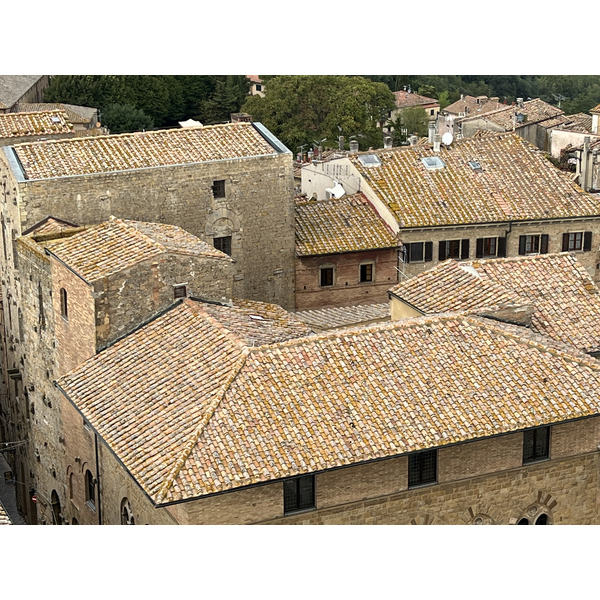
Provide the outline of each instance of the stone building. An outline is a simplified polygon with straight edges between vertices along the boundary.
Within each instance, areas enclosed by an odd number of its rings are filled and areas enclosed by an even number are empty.
[[[83,132],[99,128],[99,112],[97,108],[61,103],[45,103],[41,102],[35,103],[31,103],[20,102],[14,106],[12,112],[45,112],[51,110],[60,110],[66,113],[70,122],[73,126],[74,131]]]
[[[312,166],[302,171],[302,191],[309,196],[325,197],[327,189],[338,183],[348,194],[362,192],[403,244],[404,254],[400,278],[410,277],[449,258],[463,260],[574,251],[595,282],[600,278],[598,247],[600,237],[600,199],[584,191],[571,181],[570,175],[557,169],[533,146],[515,134],[491,134],[459,140],[448,146],[438,142],[362,153]]]
[[[561,343],[567,344],[596,357],[600,354],[600,291],[573,252],[486,260],[460,261],[448,260],[397,285],[389,290],[391,302],[391,319],[399,319],[457,311],[467,312],[519,325]]]
[[[3,217],[8,238],[16,238],[24,230],[50,216],[84,225],[101,223],[113,215],[120,218],[176,225],[231,255],[235,261],[234,292],[236,296],[278,303],[291,309],[294,304],[294,217],[292,154],[259,123],[236,123],[211,126],[31,143],[5,147],[0,155],[0,175],[4,197]]]
[[[233,259],[176,226],[112,219],[97,226],[78,227],[57,219],[46,219],[19,238],[8,248],[4,245],[2,278],[4,299],[3,316],[5,323],[5,376],[8,382],[8,393],[2,405],[3,440],[29,440],[28,444],[19,446],[11,460],[16,479],[23,484],[16,487],[19,508],[29,522],[59,523],[64,521],[70,473],[64,461],[68,445],[64,417],[53,381],[165,309],[179,298],[194,294],[211,301],[230,302],[233,283]],[[15,288],[26,301],[16,302],[14,294]],[[186,344],[186,332],[180,332],[180,342]],[[37,495],[37,505],[32,502],[32,489]],[[122,364],[134,379],[135,373]]]
[[[50,110],[48,111],[6,113],[0,115],[0,146],[14,145],[19,143],[51,139],[62,139],[76,136],[73,125],[69,120],[67,113],[63,110]]]
[[[577,349],[516,326],[468,314],[456,313],[307,335],[282,314],[255,307],[229,307],[186,299],[59,379],[68,434],[66,460],[76,477],[68,509],[99,523],[232,524],[265,523],[476,524],[592,524],[598,522],[600,407],[600,363]],[[183,328],[190,333],[184,345],[178,332]],[[163,373],[166,362],[172,365],[167,378]]]
[[[36,103],[43,102],[43,93],[49,84],[49,76],[31,75],[0,75],[0,114],[12,111],[17,103]]]
[[[387,291],[398,279],[398,242],[396,237],[362,193],[351,196],[314,201],[303,199],[296,200],[296,310],[306,310],[329,306],[343,306],[380,303],[387,299]]]

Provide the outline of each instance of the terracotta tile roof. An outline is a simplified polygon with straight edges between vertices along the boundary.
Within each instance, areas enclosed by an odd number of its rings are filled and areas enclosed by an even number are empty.
[[[228,256],[180,228],[170,225],[139,222],[112,218],[109,221],[90,227],[69,237],[50,240],[42,243],[48,250],[89,282],[108,276],[132,265],[167,252],[172,252],[230,260]]]
[[[42,112],[25,112],[0,114],[0,138],[22,137],[29,136],[63,134],[73,132],[73,126],[64,110],[51,110]]]
[[[394,287],[389,291],[425,314],[441,313],[451,311],[476,311],[497,306],[503,306],[531,304],[533,308],[531,323],[532,330],[587,352],[600,351],[600,291],[586,270],[577,260],[575,254],[559,253],[542,255],[459,262],[449,260]]]
[[[157,497],[173,472],[187,456],[199,433],[247,356],[247,347],[255,343],[274,342],[309,333],[310,329],[277,306],[257,302],[237,301],[229,308],[185,299],[182,303],[89,360],[61,380],[61,384],[80,409],[152,497]],[[86,385],[88,378],[95,380],[95,393]],[[263,318],[254,320],[251,315]]]
[[[360,193],[338,199],[333,198],[325,200],[296,200],[296,253],[301,256],[316,255],[394,247],[398,245],[397,238],[390,230],[364,195]]]
[[[39,75],[0,75],[0,103],[6,108],[10,108],[27,92],[33,87],[35,83],[43,77]]]
[[[26,179],[39,179],[136,169],[268,155],[272,155],[277,152],[251,123],[230,123],[219,125],[90,137],[15,145],[14,150],[22,165]]]
[[[600,104],[598,104],[598,105],[591,109],[589,112],[593,114],[600,114]]]
[[[387,303],[372,304],[342,307],[330,307],[317,309],[298,311],[294,313],[295,317],[307,324],[315,330],[327,330],[367,324],[382,321],[386,321],[390,319],[390,305],[388,301]]]
[[[460,140],[448,147],[443,145],[437,155],[444,163],[444,168],[429,171],[420,159],[436,156],[430,146],[409,146],[373,152],[382,162],[381,166],[364,167],[360,161],[361,154],[349,157],[371,188],[395,215],[401,228],[456,224],[530,220],[590,215],[600,215],[600,202],[572,182],[570,178],[545,159],[542,153],[517,135],[512,134],[493,134]],[[467,163],[474,160],[480,163],[481,171],[474,171]]]
[[[262,83],[262,79],[257,75],[247,75],[246,77],[253,83]]]
[[[37,236],[51,234],[59,234],[74,229],[78,229],[79,226],[70,222],[50,216],[49,216],[22,232],[22,235],[28,235]]]
[[[0,501],[0,525],[12,525],[12,521],[10,517]]]
[[[239,346],[189,299],[82,365],[57,382],[157,505],[292,476],[592,415],[600,413],[600,363],[572,349],[543,344],[543,337],[522,336],[489,320],[465,315],[445,315],[343,330],[252,348]]]
[[[552,128],[557,128],[562,130],[575,131],[585,133],[591,133],[592,117],[583,113],[578,113],[573,115],[559,115],[553,118],[546,120],[542,123],[540,125],[547,129]]]
[[[522,108],[516,105],[504,107],[498,110],[491,111],[485,113],[484,118],[488,121],[492,122],[502,127],[507,131],[512,131],[514,127],[526,126],[532,123],[536,123],[548,119],[564,114],[562,110],[545,102],[538,98],[528,101],[523,102]],[[479,114],[473,115],[470,114],[459,120],[464,123],[483,117]],[[526,119],[521,123],[515,121],[515,115],[518,113],[526,115]]]
[[[439,101],[436,99],[427,97],[414,93],[401,90],[393,92],[395,98],[396,108],[403,108],[428,105],[432,104],[439,105]]]
[[[467,95],[461,100],[459,100],[447,106],[443,110],[443,112],[456,115],[464,113],[468,116],[475,113],[479,115],[495,110],[506,107],[506,104],[499,102],[497,98],[493,100],[485,96],[480,96],[476,97]]]
[[[97,118],[97,109],[89,107],[60,103],[19,103],[15,106],[18,112],[33,112],[53,110],[61,110],[66,113],[69,121],[74,124],[89,124],[92,119]]]

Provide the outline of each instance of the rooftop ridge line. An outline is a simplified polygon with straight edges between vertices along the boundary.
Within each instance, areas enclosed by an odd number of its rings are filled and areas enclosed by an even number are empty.
[[[155,505],[159,505],[166,496],[168,492],[173,485],[176,478],[183,467],[209,421],[211,420],[216,410],[222,401],[231,385],[245,364],[249,354],[248,349],[244,347],[241,351],[241,355],[238,361],[233,367],[229,376],[221,387],[212,403],[208,408],[176,459],[173,468],[163,483],[157,494],[156,498]]]

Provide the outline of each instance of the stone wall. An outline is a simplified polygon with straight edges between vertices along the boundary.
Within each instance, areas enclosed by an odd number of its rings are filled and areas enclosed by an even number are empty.
[[[211,245],[215,237],[232,236],[232,256],[236,262],[233,296],[276,303],[288,308],[294,308],[294,218],[292,161],[290,153],[280,155],[109,173],[19,182],[20,227],[24,230],[50,215],[81,225],[101,223],[111,216],[121,218],[178,225]],[[213,181],[225,180],[225,198],[214,198],[212,190]]]
[[[377,250],[317,256],[296,257],[296,310],[303,310],[331,306],[346,306],[387,302],[387,290],[398,282],[398,257],[396,249]],[[374,263],[374,282],[359,283],[359,268],[362,263]],[[323,265],[334,267],[334,286],[320,287],[320,269]]]
[[[551,428],[550,459],[522,465],[523,432],[497,436],[444,448],[438,450],[438,483],[408,489],[408,459],[406,455],[319,473],[315,476],[316,510],[283,516],[283,483],[279,482],[246,488],[180,504],[169,508],[170,513],[182,524],[248,524],[252,523],[309,524],[415,524],[515,523],[523,517],[535,518],[544,511],[553,523],[576,524],[598,524],[598,472],[600,457],[597,446],[600,435],[600,416],[556,425]],[[120,493],[131,493],[132,480]],[[144,514],[152,520],[153,511]]]
[[[174,302],[174,285],[185,284],[188,295],[221,302],[230,301],[232,296],[233,274],[234,263],[229,259],[225,258],[196,257],[183,254],[169,253],[135,265],[94,283],[94,295],[96,299],[96,322],[97,348],[100,349],[110,342],[132,330]]]

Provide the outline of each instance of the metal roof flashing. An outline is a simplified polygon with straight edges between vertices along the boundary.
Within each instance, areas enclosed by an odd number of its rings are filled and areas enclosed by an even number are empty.
[[[21,163],[16,154],[13,147],[10,146],[6,146],[2,148],[7,159],[8,160],[9,166],[18,182],[22,182],[26,180],[25,174]]]

